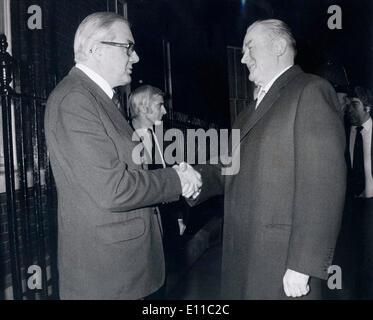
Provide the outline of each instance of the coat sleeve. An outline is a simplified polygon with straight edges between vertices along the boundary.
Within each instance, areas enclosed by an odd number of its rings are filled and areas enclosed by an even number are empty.
[[[346,167],[344,158],[345,142],[345,137],[342,119],[338,111],[338,101],[334,90],[329,83],[322,79],[316,78],[305,86],[299,100],[295,122],[294,137],[295,149],[295,188],[293,214],[292,229],[289,248],[287,266],[290,269],[323,279],[327,279],[328,275],[327,271],[332,262],[333,254],[339,231],[344,202],[346,183]]]
[[[180,179],[174,169],[170,168],[155,171],[129,169],[127,164],[120,160],[117,151],[116,146],[106,132],[93,102],[82,92],[72,91],[65,96],[58,107],[56,124],[54,130],[57,143],[54,147],[60,154],[59,158],[64,162],[64,166],[68,169],[66,174],[70,182],[85,190],[98,206],[111,211],[125,211],[148,206],[167,201],[173,201],[178,199],[181,193]]]
[[[197,165],[193,168],[201,174],[202,182],[202,186],[201,191],[199,195],[195,200],[191,199],[186,199],[186,202],[192,207],[197,205],[207,200],[212,197],[219,195],[224,195],[224,175],[221,174],[222,167],[219,165],[206,164],[202,165]]]

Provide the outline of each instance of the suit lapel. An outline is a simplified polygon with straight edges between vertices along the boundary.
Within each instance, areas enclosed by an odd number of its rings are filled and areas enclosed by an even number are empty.
[[[278,78],[274,83],[268,92],[258,106],[256,110],[253,111],[247,120],[244,124],[242,128],[241,141],[243,140],[250,131],[266,113],[270,110],[274,103],[279,97],[281,95],[281,91],[292,79],[298,75],[303,72],[299,66],[293,66]]]
[[[108,96],[104,97],[105,100],[103,104],[103,107],[111,121],[113,122],[117,130],[122,133],[128,137],[132,140],[133,132],[133,130],[126,120],[123,115],[118,109],[114,102],[110,100]]]
[[[103,107],[104,110],[112,122],[115,126],[117,130],[126,136],[132,141],[133,130],[128,123],[121,112],[118,109],[116,105],[100,87],[82,71],[79,68],[73,67],[71,71],[72,75],[79,78],[84,81],[88,89],[92,92],[93,96],[97,97]]]

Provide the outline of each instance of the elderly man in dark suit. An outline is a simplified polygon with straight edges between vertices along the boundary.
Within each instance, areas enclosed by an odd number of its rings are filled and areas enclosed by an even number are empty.
[[[150,295],[163,285],[165,270],[160,226],[155,211],[154,204],[177,200],[181,194],[188,197],[200,187],[200,177],[191,170],[181,171],[178,167],[148,171],[146,165],[134,160],[133,150],[138,142],[133,141],[133,131],[120,112],[113,88],[130,83],[133,65],[139,61],[134,46],[134,40],[127,21],[122,17],[113,13],[102,12],[89,15],[79,26],[75,35],[74,48],[76,65],[54,90],[48,99],[45,117],[45,131],[50,158],[58,193],[58,263],[60,286],[60,298],[65,299],[138,299]]]
[[[295,41],[287,25],[280,20],[265,20],[253,23],[248,29],[244,39],[242,63],[246,64],[250,72],[249,79],[261,88],[257,98],[239,117],[233,127],[240,129],[240,145],[233,148],[233,163],[240,163],[240,169],[237,175],[221,175],[221,169],[213,165],[197,166],[204,183],[196,203],[224,190],[225,203],[222,273],[222,298],[235,299],[281,299],[289,297],[301,297],[317,299],[321,297],[321,279],[327,279],[339,230],[344,201],[346,172],[344,157],[345,137],[342,118],[335,91],[329,83],[320,77],[304,73],[299,66],[294,66]]]

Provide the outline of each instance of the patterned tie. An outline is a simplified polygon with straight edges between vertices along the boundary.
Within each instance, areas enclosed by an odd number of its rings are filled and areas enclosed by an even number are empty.
[[[353,162],[352,175],[354,190],[354,195],[359,196],[365,189],[365,176],[364,163],[363,140],[362,135],[361,131],[362,131],[364,127],[360,126],[356,128],[356,135],[353,153]]]
[[[112,100],[120,112],[123,114],[122,109],[121,103],[118,95],[115,91],[112,98]]]

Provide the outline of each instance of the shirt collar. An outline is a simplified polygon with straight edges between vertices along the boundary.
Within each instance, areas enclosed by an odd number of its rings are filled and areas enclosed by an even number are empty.
[[[275,81],[284,73],[293,66],[293,64],[283,69],[282,71],[272,78],[273,79],[269,82],[263,87],[261,87],[261,90],[264,90],[265,93],[267,93]]]
[[[370,116],[369,119],[361,125],[366,131],[370,131],[372,129],[373,123],[372,119]],[[359,126],[351,126],[352,130],[354,130]]]
[[[94,71],[88,67],[82,64],[78,63],[76,65],[77,69],[78,68],[82,71],[93,81],[105,92],[110,99],[112,99],[114,94],[113,90],[107,81]]]

